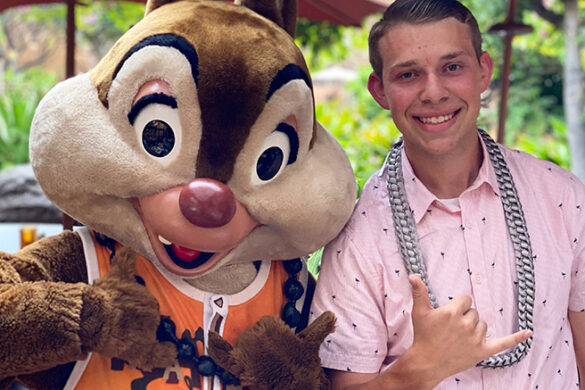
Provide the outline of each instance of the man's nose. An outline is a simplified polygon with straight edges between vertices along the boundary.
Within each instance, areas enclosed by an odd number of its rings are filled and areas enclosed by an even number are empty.
[[[449,92],[444,83],[444,81],[439,75],[433,74],[429,74],[425,78],[420,97],[423,102],[434,103],[438,103],[443,101],[447,99]]]

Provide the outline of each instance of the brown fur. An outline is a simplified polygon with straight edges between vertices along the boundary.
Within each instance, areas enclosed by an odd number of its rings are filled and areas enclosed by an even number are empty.
[[[253,390],[287,390],[291,389],[302,390],[325,390],[329,388],[327,378],[320,367],[319,348],[325,337],[334,331],[335,323],[335,316],[330,312],[326,312],[300,333],[295,335],[283,321],[274,317],[262,317],[255,326],[241,334],[233,347],[216,333],[210,333],[208,350],[211,357],[223,367],[240,378],[241,386],[246,386]]]
[[[24,248],[21,252],[15,255],[0,252],[0,329],[4,339],[0,353],[0,381],[11,382],[17,376],[19,381],[35,389],[61,389],[72,368],[65,363],[85,358],[88,351],[95,351],[111,357],[118,357],[145,368],[172,363],[176,352],[174,346],[168,343],[159,343],[156,339],[155,332],[159,322],[158,304],[146,288],[136,283],[134,276],[135,252],[125,249],[117,252],[112,270],[104,277],[95,281],[92,286],[86,285],[85,262],[81,241],[76,233],[66,231],[60,235],[41,240]]]

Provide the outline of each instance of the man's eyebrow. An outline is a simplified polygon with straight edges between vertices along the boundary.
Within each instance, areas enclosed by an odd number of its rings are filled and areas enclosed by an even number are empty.
[[[177,102],[175,98],[166,94],[162,93],[152,93],[154,94],[149,94],[142,97],[133,105],[127,117],[131,125],[133,125],[136,118],[142,109],[148,105],[154,103],[166,105],[170,106],[172,108],[177,108]]]
[[[396,69],[407,68],[415,66],[418,64],[417,61],[413,60],[408,60],[406,61],[397,63],[391,66],[391,69]],[[442,61],[446,61],[454,59],[462,55],[465,55],[467,52],[463,50],[460,51],[454,52],[446,54],[440,57],[441,62]]]
[[[406,61],[395,64],[391,66],[391,69],[402,68],[406,68],[414,66],[418,63],[417,62],[413,60],[408,60],[410,61]]]
[[[451,60],[463,55],[467,54],[467,52],[463,50],[459,51],[447,54],[441,57],[441,60]]]

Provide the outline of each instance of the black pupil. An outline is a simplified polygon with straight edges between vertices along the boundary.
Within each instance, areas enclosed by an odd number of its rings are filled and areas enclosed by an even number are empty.
[[[175,136],[170,125],[163,121],[159,120],[153,120],[146,124],[142,134],[142,142],[147,152],[156,157],[163,157],[169,154],[173,148],[175,143]]]
[[[257,171],[258,177],[262,180],[266,181],[272,179],[278,172],[283,163],[284,157],[283,151],[277,147],[270,147],[269,149],[265,150],[258,160],[257,163]]]

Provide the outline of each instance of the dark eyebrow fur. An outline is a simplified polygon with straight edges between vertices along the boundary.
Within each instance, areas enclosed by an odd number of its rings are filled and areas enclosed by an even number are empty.
[[[136,118],[143,108],[150,104],[155,103],[167,105],[173,108],[177,108],[177,102],[175,98],[170,96],[163,93],[155,93],[141,97],[132,107],[128,115],[128,119],[131,125],[133,125]]]
[[[277,90],[290,81],[297,79],[304,80],[306,84],[312,91],[312,86],[308,77],[306,73],[298,66],[294,64],[289,64],[279,71],[272,81],[266,98],[267,102],[273,94]]]
[[[132,47],[124,56],[116,68],[113,75],[112,79],[115,79],[116,76],[125,62],[136,52],[148,46],[158,46],[173,47],[182,53],[188,60],[191,66],[191,72],[195,83],[198,84],[199,68],[198,56],[196,50],[188,41],[181,37],[173,34],[157,34],[146,38]]]

